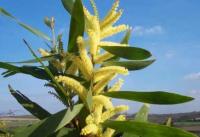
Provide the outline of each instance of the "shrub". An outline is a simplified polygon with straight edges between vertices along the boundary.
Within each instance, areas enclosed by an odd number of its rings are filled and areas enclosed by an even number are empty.
[[[34,57],[35,59],[16,63],[24,64],[31,63],[32,65],[26,65],[16,66],[12,63],[0,62],[0,68],[7,70],[2,75],[5,77],[9,77],[19,73],[27,74],[39,79],[47,81],[46,86],[53,88],[54,92],[49,93],[54,96],[66,106],[65,110],[52,114],[24,95],[20,91],[16,90],[9,86],[10,92],[25,109],[40,120],[39,122],[30,126],[16,129],[14,136],[19,137],[74,137],[78,136],[91,137],[110,137],[114,136],[133,137],[194,137],[196,136],[185,131],[167,126],[155,124],[148,122],[148,116],[149,104],[155,104],[166,105],[183,103],[193,100],[193,98],[168,92],[158,91],[147,92],[143,91],[120,91],[123,81],[121,78],[115,84],[111,85],[108,83],[119,75],[127,75],[129,71],[134,71],[143,69],[152,64],[155,60],[150,52],[144,49],[130,46],[129,41],[131,33],[131,28],[127,25],[114,25],[122,15],[122,10],[118,10],[119,0],[115,1],[111,9],[104,18],[100,20],[97,8],[93,0],[89,0],[94,10],[94,15],[89,12],[82,4],[81,0],[62,0],[62,4],[71,16],[70,28],[68,46],[67,50],[65,50],[62,39],[62,34],[56,35],[54,31],[55,22],[54,18],[45,18],[44,22],[52,32],[52,38],[41,32],[21,22],[1,7],[0,13],[10,18],[21,26],[35,35],[45,40],[50,46],[50,50],[38,49],[42,57],[38,57],[32,49],[30,44],[25,39],[24,42]],[[127,120],[125,115],[120,114],[128,110],[128,106],[123,105],[115,106],[111,103],[111,98],[125,99],[144,103],[144,105],[133,119]],[[111,41],[106,41],[105,39],[121,32],[126,32],[120,43]],[[74,99],[76,96],[78,99]]]

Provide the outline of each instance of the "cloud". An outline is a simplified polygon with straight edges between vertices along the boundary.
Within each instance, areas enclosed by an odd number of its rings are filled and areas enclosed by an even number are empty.
[[[185,80],[192,80],[197,81],[195,80],[200,80],[200,72],[196,72],[198,73],[193,73],[189,74],[184,77]]]
[[[189,90],[189,95],[193,96],[194,97],[200,97],[200,90],[191,90],[190,92]]]
[[[167,59],[171,59],[175,56],[175,52],[173,51],[168,51],[165,55],[165,56]]]
[[[148,28],[141,26],[137,26],[133,28],[133,34],[137,36],[152,35],[156,35],[165,33],[164,32],[164,28],[163,27],[159,25],[156,25]]]

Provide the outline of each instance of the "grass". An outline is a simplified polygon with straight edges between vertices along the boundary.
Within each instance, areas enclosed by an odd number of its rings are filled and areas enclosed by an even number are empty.
[[[200,122],[177,122],[173,125],[178,126],[200,126]]]

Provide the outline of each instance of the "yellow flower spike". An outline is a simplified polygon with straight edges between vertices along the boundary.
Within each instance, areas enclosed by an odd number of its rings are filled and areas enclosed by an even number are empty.
[[[100,81],[94,86],[93,91],[95,94],[96,95],[98,95],[105,87],[116,75],[117,74],[112,73],[108,75],[107,75]]]
[[[97,32],[100,33],[100,31],[99,18],[97,16],[93,16],[84,6],[84,13],[86,21],[85,23],[86,25],[86,31],[88,34],[88,30],[92,29],[90,30],[95,31],[96,34]]]
[[[94,107],[93,118],[94,116],[94,122],[95,124],[99,124],[101,122],[101,118],[103,107],[103,105],[99,104],[94,104],[96,105],[92,107]]]
[[[76,80],[72,78],[65,76],[58,76],[54,78],[59,82],[62,82],[63,84],[76,92],[82,100],[83,101],[85,101],[86,100],[87,92],[86,88],[82,85]]]
[[[45,50],[41,48],[37,50],[39,51],[39,52],[43,57],[47,56],[50,56],[52,54],[50,53]]]
[[[93,8],[95,16],[98,18],[99,18],[99,16],[97,8],[95,3],[94,0],[90,0],[90,2]]]
[[[84,43],[83,36],[82,38],[81,36],[77,38],[77,42],[80,54],[80,56],[84,66],[87,70],[87,71],[91,77],[93,70],[93,65],[90,58],[87,53],[87,51],[84,45]]]
[[[109,37],[115,34],[125,31],[129,29],[129,26],[122,24],[124,25],[120,25],[115,27],[109,27],[103,31],[102,31],[101,35],[101,39],[105,39],[103,38]]]
[[[101,77],[101,76],[113,73],[116,73],[126,75],[128,74],[128,69],[124,68],[126,67],[116,66],[106,66],[108,67],[103,67],[95,71],[94,72],[94,77],[97,77],[95,78],[100,77]]]
[[[122,44],[114,42],[105,41],[101,41],[99,44],[99,46],[129,46],[126,44]]]
[[[85,16],[86,22],[87,24],[87,20],[90,20],[92,16],[90,13],[87,9],[88,8],[83,7],[84,14]]]
[[[93,124],[90,124],[86,126],[82,129],[81,134],[82,135],[95,134],[97,134],[99,129],[97,125]]]
[[[108,92],[119,91],[120,90],[122,85],[124,81],[123,79],[119,79],[108,91]]]
[[[113,57],[114,57],[114,55],[108,52],[106,52],[101,55],[96,56],[94,60],[95,63],[98,64],[103,62]]]
[[[119,12],[116,12],[114,16],[113,14],[113,17],[108,20],[104,25],[104,26],[101,27],[102,32],[103,31],[115,24],[120,18],[122,16],[123,12],[123,10],[119,10]]]
[[[74,57],[73,60],[73,61],[75,64],[79,69],[83,75],[86,80],[90,80],[91,78],[91,73],[89,72],[88,71],[87,67],[83,64],[82,60],[78,57]]]
[[[109,128],[108,127],[104,133],[103,132],[103,137],[112,137],[115,131],[114,129]]]
[[[87,116],[85,121],[87,125],[95,123],[93,113]]]
[[[121,112],[126,111],[130,108],[129,107],[125,105],[121,105],[119,106],[118,106],[106,111],[102,114],[102,122],[103,122],[111,118],[115,115]]]
[[[121,121],[125,121],[126,120],[126,116],[124,115],[119,115],[116,119],[116,120]]]
[[[90,29],[94,31],[95,31],[96,35],[97,34],[99,33],[100,35],[100,29],[98,17],[94,16],[91,16],[89,20],[87,21],[89,22],[86,22],[88,26],[88,29]]]
[[[89,41],[90,49],[90,54],[94,57],[96,55],[97,51],[97,47],[100,41],[100,37],[99,39],[100,36],[97,36],[95,32],[91,30],[88,30]]]
[[[112,73],[108,73],[110,74],[100,75],[98,75],[94,76],[94,77],[93,81],[94,79],[94,83],[96,83],[105,78],[110,76]],[[113,74],[114,74],[114,73],[113,72]]]
[[[95,95],[97,96],[93,96],[93,106],[95,106],[95,104],[101,104],[107,109],[112,109],[113,107],[111,100],[109,98],[102,95]]]
[[[88,22],[88,28],[86,32],[88,33],[89,39],[88,39],[90,47],[90,52],[92,55],[96,55],[97,51],[97,47],[100,41],[100,30],[99,26],[98,28],[99,24],[96,18],[96,17],[94,17],[90,20],[94,23],[90,24]]]
[[[100,25],[99,21],[98,12],[94,1],[92,0],[90,0],[90,2],[94,10],[95,16],[91,15],[89,11],[84,7],[84,12],[86,20],[86,31],[88,35],[89,38],[90,52],[92,56],[92,57],[96,56],[97,52],[97,47],[100,41]]]
[[[87,33],[90,31],[94,31],[95,33],[100,35],[100,29],[99,20],[97,16],[95,16],[91,15],[89,11],[84,7],[84,13],[86,21],[85,20],[86,28],[87,29],[85,29]]]
[[[87,55],[87,51],[84,46],[84,40],[82,36],[80,36],[77,38],[77,42],[80,54],[81,58],[89,57]]]
[[[105,27],[105,26],[110,19],[110,18],[114,18],[113,17],[116,13],[116,11],[119,6],[119,0],[115,0],[115,1],[111,9],[106,16],[101,22],[101,24],[100,22],[101,28]]]

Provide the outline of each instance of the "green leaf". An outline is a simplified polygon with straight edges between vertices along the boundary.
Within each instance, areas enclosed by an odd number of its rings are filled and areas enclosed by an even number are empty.
[[[89,109],[91,112],[92,108],[92,101],[93,103],[92,98],[92,90],[89,90],[88,94],[87,95],[86,101]]]
[[[122,137],[140,137],[131,133],[124,133]]]
[[[32,101],[24,95],[19,91],[15,91],[10,85],[9,87],[10,93],[11,93],[13,97],[15,97],[16,100],[28,111],[33,115],[38,118],[41,119],[47,118],[47,117],[51,116],[51,114],[43,108],[36,103]]]
[[[181,129],[169,127],[161,125],[151,123],[147,123],[132,121],[115,121],[109,120],[104,123],[103,122],[103,126],[111,128],[121,132],[125,132],[130,134],[134,134],[138,136],[145,137],[197,137],[197,136],[191,133],[185,131]]]
[[[144,104],[137,113],[134,119],[135,121],[140,122],[148,122],[149,107],[149,105],[148,104]]]
[[[172,120],[172,119],[173,118],[169,117],[166,122],[166,126],[167,126],[171,127],[173,123]]]
[[[48,41],[52,41],[51,40],[47,35],[40,31],[34,28],[32,28],[32,27],[21,22],[17,19],[4,9],[0,7],[0,14],[4,15],[4,16],[8,17],[14,21],[22,27],[30,32],[35,35]]]
[[[48,37],[50,36],[48,36],[42,32],[34,28],[32,28],[32,27],[20,22],[18,22],[19,25],[27,30],[35,35],[48,41],[50,41],[52,40]]]
[[[77,129],[67,128],[63,127],[65,128],[63,128],[57,132],[47,137],[80,137],[80,133]]]
[[[134,121],[141,122],[148,122],[148,117],[149,109],[149,105],[148,104],[144,104],[137,113],[134,119]],[[134,135],[131,133],[125,133],[124,132],[123,137],[138,137],[140,136]]]
[[[1,74],[5,77],[8,77],[14,75],[18,73],[21,73],[33,76],[34,77],[45,80],[50,80],[50,78],[44,70],[44,69],[34,66],[24,66],[20,67],[12,65],[8,63],[2,62],[0,62],[0,68],[8,70],[5,72]]]
[[[9,13],[4,9],[0,7],[0,14],[4,15],[5,16],[9,17],[13,19],[17,19]]]
[[[69,14],[73,14],[72,13],[74,2],[74,0],[61,0],[62,2],[63,7],[66,9]]]
[[[84,34],[85,22],[84,17],[83,6],[81,0],[76,0],[74,4],[74,7],[73,7],[71,19],[70,26],[69,38],[68,45],[68,51],[71,52],[77,52],[78,50],[77,43],[76,43],[78,35],[79,36],[83,36]]]
[[[15,66],[8,63],[2,62],[0,62],[0,68],[5,69],[12,71],[17,71],[15,72],[20,71],[20,67]]]
[[[131,47],[117,46],[111,46],[107,45],[109,46],[102,46],[100,47],[107,51],[119,57],[131,60],[143,60],[148,58],[152,56],[150,52],[144,49],[135,47]]]
[[[146,103],[153,104],[168,105],[172,104],[176,104],[188,102],[193,100],[193,98],[191,97],[181,95],[173,93],[159,91],[151,92],[146,92],[128,91],[121,91],[117,92],[111,92],[103,93],[103,95],[114,98],[130,100],[135,101]]]
[[[59,54],[55,54],[53,55],[42,57],[40,57],[40,60],[44,62],[45,61],[50,61],[56,59],[58,59],[60,57]],[[29,60],[17,62],[8,62],[6,63],[17,64],[22,64],[33,63],[37,63],[39,62],[35,59],[31,59]]]
[[[129,44],[129,42],[131,34],[131,29],[128,29],[125,35],[121,41],[120,43],[123,44]],[[106,60],[109,61],[118,61],[121,59],[117,56],[116,56],[112,57],[113,58]]]
[[[129,71],[140,70],[145,68],[152,64],[152,63],[156,61],[154,60],[139,60],[141,61],[137,60],[133,60],[131,61],[111,61],[105,62],[101,65],[106,66],[122,66],[128,69]]]
[[[75,105],[72,110],[68,109],[69,110],[63,110],[41,121],[37,123],[27,127],[23,130],[21,130],[15,133],[15,137],[46,137],[53,134],[54,133],[58,131],[62,128],[64,127],[72,121],[81,110],[83,108],[83,104],[77,104],[79,105]]]

